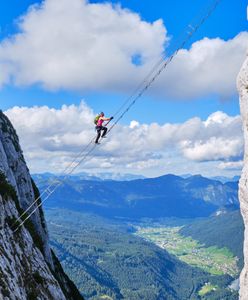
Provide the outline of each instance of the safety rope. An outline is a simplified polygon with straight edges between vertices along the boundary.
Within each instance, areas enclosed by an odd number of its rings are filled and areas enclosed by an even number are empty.
[[[118,116],[110,128],[109,127],[108,133],[112,131],[113,129],[119,122],[136,103],[150,87],[159,76],[162,72],[167,66],[175,57],[178,53],[205,22],[209,18],[216,8],[221,1],[222,0],[215,0],[210,7],[205,15],[199,21],[196,26],[188,26],[191,30],[188,32],[186,37],[171,55],[166,60],[162,57],[154,66],[148,74],[129,97],[126,99],[119,109],[115,112],[114,117]],[[26,209],[16,221],[13,228],[14,232],[17,232],[18,230],[37,210],[57,189],[69,177],[77,167],[83,163],[93,151],[97,145],[95,143],[86,154],[73,166],[76,161],[90,146],[94,138],[93,138],[86,147],[83,148],[69,165],[65,168],[64,172],[67,172],[63,179],[56,180],[45,189],[40,196],[36,198],[32,204]],[[27,216],[25,216],[27,213],[41,198],[41,197],[46,194],[45,198],[41,201],[38,204]],[[23,221],[19,224],[20,219]],[[15,225],[18,223],[17,227]],[[98,147],[102,145],[97,146]]]
[[[37,198],[30,207],[30,208],[25,210],[22,215],[22,218],[21,216],[18,218],[20,222],[24,215],[25,217],[20,224],[18,221],[19,225],[14,229],[14,232],[17,232],[18,230],[39,208],[58,188],[59,187],[65,182],[71,173],[81,164],[82,164],[95,148],[98,145],[94,144],[92,148],[81,158],[64,178],[59,180],[60,181],[56,181],[56,185],[55,183],[54,186],[46,189],[47,193],[46,197],[41,201],[38,204],[32,211],[32,212],[25,216],[28,210],[39,200],[36,200],[41,198],[39,197]]]
[[[59,185],[58,179],[54,180],[52,180],[52,181],[46,189],[36,198],[14,222],[13,226],[15,226],[15,224],[19,223],[20,219],[21,221],[23,217],[38,201],[44,196],[46,197],[48,196],[49,197],[51,189],[53,189],[58,183]],[[58,176],[59,177],[64,175],[64,178],[59,180],[65,181],[64,180],[72,173],[71,169],[73,166],[73,165],[82,155],[89,147],[92,144],[93,140],[93,138],[74,158]]]
[[[194,26],[190,25],[188,26],[191,30],[187,34],[186,38],[183,41],[176,49],[169,58],[167,58],[164,62],[164,59],[160,59],[158,63],[155,65],[159,67],[157,72],[153,75],[153,71],[149,72],[150,75],[147,76],[144,80],[143,83],[145,83],[141,90],[135,91],[135,93],[126,100],[122,107],[123,109],[126,105],[127,106],[126,108],[113,124],[108,131],[109,133],[116,125],[125,115],[130,109],[137,101],[146,91],[153,83],[156,79],[162,72],[167,66],[175,57],[178,53],[186,44],[191,38],[212,14],[218,5],[221,1],[222,0],[215,0],[211,6],[208,10],[204,17],[202,17],[198,23]],[[146,79],[149,76],[149,80]],[[119,109],[118,112],[119,114]]]

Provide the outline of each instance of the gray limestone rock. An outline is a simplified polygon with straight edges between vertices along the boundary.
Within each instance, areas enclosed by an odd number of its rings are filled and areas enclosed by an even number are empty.
[[[241,212],[243,217],[245,226],[244,243],[244,267],[241,273],[240,280],[240,290],[239,294],[240,300],[248,300],[248,57],[247,57],[239,73],[237,81],[237,85],[240,97],[240,106],[241,114],[243,122],[243,127],[245,144],[244,151],[244,165],[241,178],[239,182],[239,196]]]
[[[38,191],[30,175],[24,159],[22,151],[20,147],[18,137],[12,125],[6,116],[0,110],[0,242],[0,299],[8,300],[9,299],[18,300],[35,299],[74,300],[83,298],[64,272],[56,257],[50,248],[47,228],[43,213],[42,207],[38,208],[29,221],[16,232],[13,231],[16,227],[15,221],[20,217],[23,210],[30,206],[37,197]],[[36,203],[33,208],[37,207]]]

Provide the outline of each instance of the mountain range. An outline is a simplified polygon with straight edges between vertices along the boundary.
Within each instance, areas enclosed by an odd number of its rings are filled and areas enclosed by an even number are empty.
[[[72,178],[70,179],[75,178],[83,180],[103,181],[106,180],[123,181],[127,181],[139,179],[143,179],[147,178],[142,175],[125,173],[108,172],[102,173],[94,173],[80,172],[70,176]],[[31,176],[37,180],[48,179],[60,177],[60,175],[51,173],[50,172],[47,172],[43,173],[35,173]]]
[[[192,219],[192,224],[186,225],[182,234],[189,236],[194,231],[196,241],[201,234],[197,228],[204,228],[204,220],[211,230],[226,237],[221,247],[232,248],[231,239],[228,240],[228,218],[234,212],[235,220],[241,217],[236,213],[239,206],[238,197],[238,183],[234,181],[225,183],[197,175],[185,178],[169,174],[156,178],[149,178],[124,181],[82,179],[81,175],[74,175],[67,178],[45,204],[46,214],[48,220],[51,244],[66,271],[75,282],[85,298],[93,300],[99,299],[100,295],[112,299],[200,299],[198,292],[208,281],[218,286],[218,290],[211,293],[211,299],[237,299],[237,293],[231,291],[226,288],[234,279],[226,275],[214,277],[179,261],[164,250],[131,234],[132,228],[126,226],[130,220],[140,220],[144,218],[151,218],[155,221],[161,218],[182,218],[176,221],[180,224],[180,220]],[[50,174],[32,176],[42,191],[54,181],[63,180],[63,178]],[[240,252],[242,245],[241,235],[237,235],[239,244],[237,247],[241,266],[243,261]],[[202,235],[201,243],[205,244],[207,233]],[[240,227],[236,226],[232,232],[236,234]],[[222,215],[227,216],[221,223]],[[179,286],[177,282],[186,283]],[[185,276],[190,280],[185,282]],[[223,232],[223,225],[227,230]],[[199,217],[208,217],[198,220]],[[217,224],[214,230],[215,219]]]
[[[61,184],[60,188],[53,193],[45,204],[48,208],[57,207],[93,213],[107,217],[132,218],[131,219],[149,217],[149,218],[170,217],[191,218],[208,216],[221,209],[235,209],[239,207],[238,196],[238,182],[230,182],[224,183],[197,175],[185,178],[169,174],[155,178],[147,178],[128,181],[96,180],[87,180],[83,179],[79,176],[70,176]],[[55,180],[60,180],[63,178],[53,175],[48,176],[40,174],[33,177],[41,191],[45,189]]]

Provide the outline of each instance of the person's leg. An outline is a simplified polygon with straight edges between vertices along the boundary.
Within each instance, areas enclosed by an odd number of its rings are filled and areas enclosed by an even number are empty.
[[[101,136],[102,137],[104,137],[106,135],[107,131],[107,127],[102,127],[102,129],[101,129],[103,132]]]
[[[101,135],[101,128],[100,127],[96,127],[97,132],[97,136],[95,142],[96,143],[98,143],[99,139]]]

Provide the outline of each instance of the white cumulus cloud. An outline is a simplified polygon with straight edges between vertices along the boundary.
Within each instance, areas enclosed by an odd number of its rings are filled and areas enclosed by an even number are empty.
[[[222,112],[216,112],[209,116],[207,120],[203,122],[201,122],[201,126],[199,127],[200,131],[193,139],[185,139],[182,143],[182,150],[185,156],[186,157],[192,160],[201,161],[222,160],[227,159],[234,159],[241,158],[243,154],[243,139],[241,127],[241,120],[239,116],[235,117],[231,117],[226,114]]]
[[[229,97],[236,93],[236,77],[245,58],[248,42],[248,32],[243,32],[232,39],[225,41],[219,38],[213,39],[205,38],[194,43],[189,50],[181,50],[172,63],[168,65],[167,71],[163,73],[156,84],[156,88],[160,93],[164,93],[176,98],[188,99],[198,97],[215,94],[225,98]]]
[[[241,157],[242,153],[242,149],[240,146],[242,145],[240,137],[235,139],[235,140],[213,137],[212,136],[209,140],[184,143],[182,149],[185,156],[186,157],[192,160],[203,161],[210,160],[208,161],[214,160],[231,159],[229,158]]]
[[[1,83],[8,82],[13,77],[16,85],[26,85],[41,83],[46,89],[69,89],[73,90],[94,89],[117,89],[132,84],[130,79],[141,76],[141,70],[136,64],[132,63],[132,57],[139,56],[143,65],[149,64],[160,55],[167,39],[162,20],[158,20],[153,23],[142,21],[139,15],[123,8],[118,5],[114,6],[109,3],[93,4],[83,0],[46,0],[40,5],[33,6],[19,21],[20,32],[14,36],[3,41],[0,45],[0,65],[3,72]]]
[[[219,169],[224,170],[239,170],[243,168],[244,162],[242,161],[231,161],[229,162],[222,162],[218,165]]]
[[[19,32],[12,36],[8,37],[0,42],[0,86],[6,84],[14,84],[20,86],[39,84],[45,89],[54,90],[68,90],[120,92],[133,90],[147,74],[156,61],[161,58],[168,41],[167,31],[161,19],[151,23],[144,21],[141,16],[118,5],[112,5],[108,3],[90,3],[85,0],[44,0],[42,4],[33,6],[18,20]],[[163,73],[154,85],[153,92],[161,97],[168,96],[178,98],[193,98],[213,94],[228,97],[236,92],[235,79],[246,52],[248,41],[248,33],[244,32],[231,39],[226,41],[219,38],[213,39],[205,38],[194,43],[189,50],[183,49]],[[135,63],[135,57],[139,64]]]
[[[101,167],[125,170],[129,168],[138,170],[155,169],[163,165],[177,164],[180,160],[185,159],[189,162],[216,162],[223,166],[228,166],[242,159],[243,151],[243,145],[242,124],[240,116],[229,116],[222,112],[215,112],[205,120],[198,118],[193,118],[183,123],[167,123],[160,125],[156,123],[146,124],[141,124],[134,120],[128,125],[118,125],[114,128],[100,147],[96,149],[92,158],[83,165],[82,169],[97,168]],[[59,109],[54,109],[47,107],[15,107],[5,112],[16,128],[26,157],[30,166],[33,171],[47,171],[60,172],[68,165],[78,152],[82,151],[95,136],[93,120],[95,114],[83,101],[79,106],[73,105],[68,106],[64,105]]]

